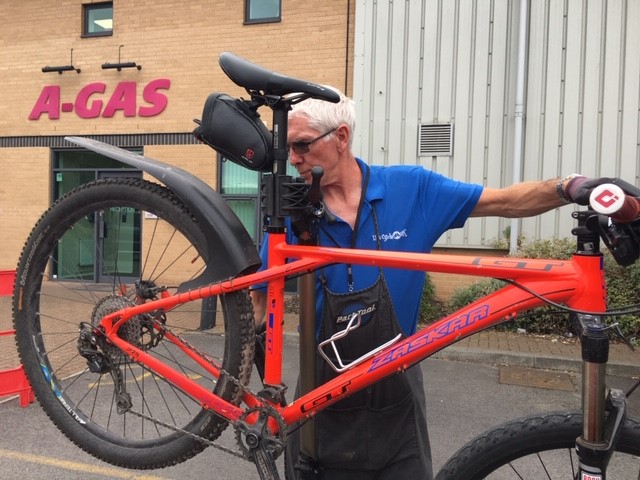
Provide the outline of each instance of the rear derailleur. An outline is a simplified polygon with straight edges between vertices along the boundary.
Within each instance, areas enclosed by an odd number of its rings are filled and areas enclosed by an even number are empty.
[[[111,375],[114,385],[114,393],[116,401],[117,410],[119,414],[123,414],[131,409],[132,403],[130,394],[126,391],[122,371],[118,365],[109,354],[104,353],[103,345],[106,340],[94,327],[87,323],[83,322],[80,325],[80,332],[77,344],[79,354],[86,359],[88,367],[90,372],[102,375],[108,373]]]

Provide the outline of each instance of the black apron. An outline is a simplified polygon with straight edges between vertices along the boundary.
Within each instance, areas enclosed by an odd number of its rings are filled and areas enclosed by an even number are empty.
[[[426,406],[422,375],[418,364],[405,372],[393,375],[332,405],[315,416],[316,427],[317,461],[320,466],[320,478],[333,480],[344,479],[432,479],[431,457],[426,422]],[[372,286],[358,291],[352,291],[352,279],[348,278],[350,291],[343,294],[335,293],[328,289],[322,272],[320,277],[324,298],[320,339],[324,340],[345,328],[352,313],[356,311],[362,312],[361,325],[335,344],[345,365],[376,348],[402,332],[397,321],[382,269],[379,269],[378,278]],[[316,380],[318,385],[325,383],[338,375],[318,353],[316,363]],[[296,431],[290,438],[287,449],[291,459],[296,458],[299,453],[299,438]],[[368,168],[352,241],[354,247],[369,171]],[[380,250],[379,232],[375,209],[371,209]],[[332,348],[325,348],[325,353],[333,353]]]

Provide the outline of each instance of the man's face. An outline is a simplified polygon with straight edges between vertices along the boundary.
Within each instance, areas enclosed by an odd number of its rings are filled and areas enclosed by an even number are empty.
[[[333,131],[319,131],[313,128],[309,127],[309,122],[307,118],[302,116],[292,116],[288,122],[288,130],[289,160],[292,166],[296,168],[298,172],[308,182],[312,181],[310,172],[313,166],[319,166],[323,168],[325,172],[322,183],[325,184],[327,179],[331,177],[331,172],[335,169],[339,158]]]

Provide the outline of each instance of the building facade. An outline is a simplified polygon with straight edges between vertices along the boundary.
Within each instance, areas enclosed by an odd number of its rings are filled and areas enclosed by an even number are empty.
[[[312,5],[302,0],[216,0],[181,2],[173,0],[135,1],[64,1],[36,0],[27,2],[4,2],[0,10],[0,48],[3,60],[0,65],[0,156],[4,171],[0,179],[0,269],[14,269],[23,243],[38,218],[56,198],[79,184],[97,178],[122,174],[123,165],[97,155],[75,149],[63,139],[70,135],[88,136],[127,148],[194,173],[225,195],[258,243],[259,237],[257,206],[258,179],[254,172],[243,171],[229,162],[221,162],[213,150],[196,142],[191,134],[208,94],[219,90],[237,96],[247,94],[233,84],[218,67],[217,56],[226,50],[273,70],[317,82],[336,85],[351,93],[355,2],[334,0]],[[79,264],[91,263],[90,247],[72,255]],[[271,119],[266,113],[263,118],[268,125]],[[143,175],[129,170],[126,175]]]
[[[613,176],[640,185],[640,2],[633,0],[382,0],[376,1],[358,0],[356,11],[354,95],[358,105],[358,129],[355,144],[363,157],[376,164],[408,163],[421,165],[454,178],[493,187],[509,185],[515,181],[561,177],[576,172],[592,177]],[[495,218],[471,219],[463,229],[449,231],[438,243],[441,247],[488,248],[507,229],[528,239],[569,237],[573,222],[566,207],[535,218],[515,222]]]
[[[356,101],[357,121],[353,150],[371,164],[417,164],[461,180],[498,188],[517,181],[550,178],[578,172],[591,176],[618,176],[640,185],[640,2],[629,0],[339,0],[308,2],[303,0],[99,1],[66,1],[34,0],[27,2],[4,2],[1,9],[0,61],[0,160],[4,167],[0,182],[0,269],[14,269],[24,240],[38,217],[57,198],[76,185],[91,179],[121,174],[124,166],[65,144],[65,135],[91,136],[191,171],[223,194],[256,240],[260,242],[260,216],[257,209],[258,175],[221,160],[211,149],[194,141],[191,131],[208,94],[220,90],[239,97],[244,93],[227,78],[217,65],[218,54],[227,50],[275,71],[341,88]],[[531,239],[569,236],[572,224],[567,207],[536,218],[513,222],[495,218],[471,219],[464,228],[448,232],[436,245],[447,252],[480,250],[488,254],[505,231]],[[437,279],[447,292],[460,278]]]

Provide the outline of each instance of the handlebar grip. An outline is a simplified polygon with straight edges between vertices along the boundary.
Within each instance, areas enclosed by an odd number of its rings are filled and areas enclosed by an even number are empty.
[[[640,217],[640,200],[632,196],[626,195],[622,188],[614,184],[609,183],[600,185],[593,189],[590,195],[590,205],[592,209],[598,213],[609,216],[614,220],[623,223],[628,223],[632,222]]]

